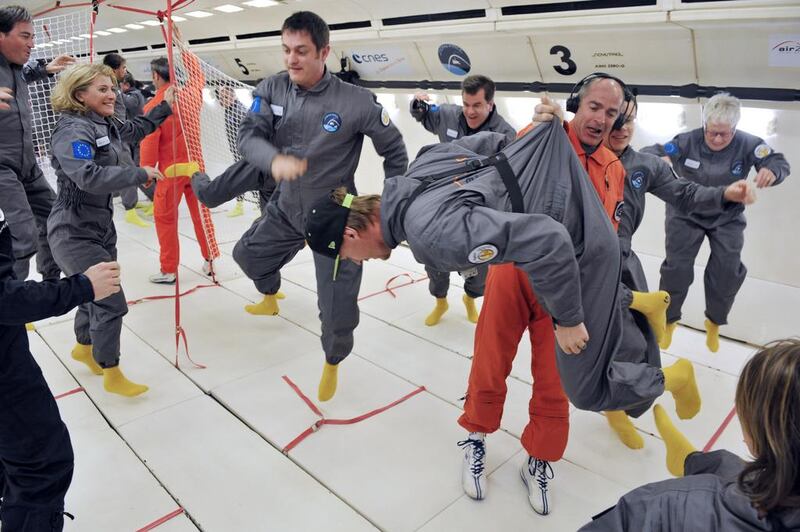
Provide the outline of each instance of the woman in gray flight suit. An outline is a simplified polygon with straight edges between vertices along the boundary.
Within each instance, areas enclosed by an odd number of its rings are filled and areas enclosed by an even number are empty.
[[[83,271],[91,264],[117,260],[116,233],[113,221],[112,193],[141,184],[149,185],[162,176],[154,168],[136,168],[131,158],[130,151],[123,143],[118,130],[111,120],[115,101],[113,71],[106,66],[97,64],[81,64],[64,72],[52,94],[53,110],[61,113],[51,138],[52,162],[58,181],[57,197],[48,220],[49,240],[56,262],[68,276]],[[103,300],[80,305],[75,320],[76,345],[72,352],[73,358],[84,363],[96,374],[104,376],[104,388],[110,392],[132,397],[148,391],[148,387],[130,381],[121,373],[119,365],[122,318],[127,312],[126,295],[121,291]],[[136,143],[159,125],[152,118],[136,117],[131,142]],[[162,103],[161,115],[168,116],[172,112],[169,103]]]

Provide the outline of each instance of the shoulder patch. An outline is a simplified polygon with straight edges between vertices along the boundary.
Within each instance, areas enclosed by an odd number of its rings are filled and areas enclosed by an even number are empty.
[[[631,175],[630,179],[632,186],[636,189],[640,189],[644,184],[645,174],[643,170],[638,169],[633,171]]]
[[[674,142],[669,142],[664,145],[664,152],[668,155],[676,155],[680,152],[679,151],[677,144]]]
[[[481,264],[490,261],[497,255],[498,251],[497,247],[491,244],[483,244],[476,247],[469,253],[468,258],[469,261],[474,264]]]
[[[389,126],[391,122],[389,114],[387,110],[382,106],[381,105],[381,110],[380,117],[381,123],[384,127],[388,127]]]
[[[731,174],[738,177],[742,175],[743,174],[744,166],[743,161],[739,160],[737,160],[732,164],[731,169]]]
[[[769,145],[765,143],[760,143],[754,150],[754,156],[759,160],[764,158],[768,156],[772,153],[772,149]]]
[[[91,146],[87,142],[81,141],[72,141],[72,147],[73,157],[77,159],[85,160],[89,160],[93,159]]]
[[[340,128],[342,124],[342,120],[339,114],[334,112],[330,112],[325,114],[323,118],[322,124],[322,128],[326,131],[331,133],[337,132]]]
[[[618,201],[615,207],[613,216],[615,221],[619,222],[621,219],[624,206],[625,203],[623,199],[623,201]]]
[[[262,98],[259,96],[255,96],[250,107],[250,112],[259,113],[260,111]]]

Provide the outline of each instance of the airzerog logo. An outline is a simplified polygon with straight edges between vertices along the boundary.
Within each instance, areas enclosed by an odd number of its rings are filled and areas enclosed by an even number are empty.
[[[361,54],[353,53],[351,56],[354,61],[358,64],[369,63],[388,63],[389,59],[388,54],[384,53],[376,54]]]
[[[783,54],[800,54],[800,41],[796,40],[787,40],[782,42],[775,45],[772,49],[774,51]]]

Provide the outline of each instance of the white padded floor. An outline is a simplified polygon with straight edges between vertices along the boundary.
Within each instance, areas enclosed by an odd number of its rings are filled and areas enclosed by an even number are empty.
[[[526,423],[531,380],[529,342],[524,339],[514,365],[502,428],[487,439],[489,482],[488,499],[477,503],[464,495],[459,482],[461,453],[456,444],[466,434],[457,424],[469,372],[474,326],[466,320],[457,275],[453,275],[449,311],[437,328],[422,323],[432,304],[422,268],[404,247],[396,250],[390,261],[366,264],[362,291],[361,316],[353,354],[341,365],[338,394],[320,408],[326,418],[352,418],[386,405],[424,386],[425,390],[393,408],[354,425],[324,425],[286,455],[280,450],[319,419],[282,378],[288,377],[313,400],[322,364],[311,253],[303,250],[283,271],[285,299],[279,317],[256,317],[245,313],[242,306],[261,297],[229,256],[236,240],[257,215],[255,206],[248,203],[244,217],[226,218],[224,205],[214,216],[223,257],[217,264],[221,286],[200,289],[182,298],[181,316],[193,359],[208,368],[195,368],[182,353],[176,370],[173,300],[150,301],[131,306],[124,322],[122,368],[131,379],[150,385],[150,392],[131,400],[104,393],[100,379],[68,356],[74,341],[71,314],[39,322],[30,337],[32,349],[55,395],[81,388],[85,389],[57,400],[75,447],[76,469],[66,508],[77,517],[65,526],[70,531],[139,530],[182,507],[185,512],[154,528],[159,531],[364,530],[411,531],[574,530],[611,504],[627,490],[642,483],[666,478],[665,453],[649,413],[634,421],[646,439],[645,449],[631,452],[618,441],[600,414],[572,410],[570,441],[563,461],[554,464],[553,514],[539,517],[529,507],[517,469],[526,457],[517,440]],[[732,408],[737,374],[753,348],[724,340],[718,354],[707,353],[702,333],[679,327],[664,364],[680,356],[694,360],[704,402],[700,415],[678,425],[699,448],[710,440]],[[128,300],[173,293],[173,288],[149,284],[146,277],[159,269],[155,229],[141,229],[124,223],[118,206],[119,258],[123,268],[123,284]],[[200,274],[201,258],[186,214],[181,218],[182,290],[209,282]],[[715,445],[746,453],[735,418],[721,433]],[[394,276],[393,286],[408,284],[389,293],[379,293]],[[672,412],[671,397],[659,400]]]

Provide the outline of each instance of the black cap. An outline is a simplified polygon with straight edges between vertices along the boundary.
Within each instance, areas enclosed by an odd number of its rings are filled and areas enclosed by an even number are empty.
[[[334,279],[338,268],[339,256],[343,239],[343,235],[347,222],[350,209],[349,207],[354,197],[352,194],[347,194],[341,205],[334,200],[331,193],[319,200],[313,205],[306,222],[305,231],[305,238],[310,248],[317,253],[336,259],[336,267],[334,271]]]

